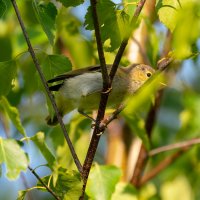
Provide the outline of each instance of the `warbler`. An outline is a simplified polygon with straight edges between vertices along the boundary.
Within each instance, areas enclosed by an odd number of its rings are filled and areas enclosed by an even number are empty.
[[[50,91],[55,91],[55,97],[56,103],[58,107],[59,113],[63,116],[73,110],[77,108],[80,113],[83,113],[94,110],[97,110],[99,105],[100,97],[103,85],[101,70],[100,66],[91,66],[86,68],[74,70],[58,76],[52,79],[48,80],[48,84],[54,84],[49,86]],[[125,98],[126,95],[131,95],[143,85],[145,81],[149,79],[155,70],[151,67],[147,65],[143,64],[133,64],[127,67],[118,67],[118,69],[112,83],[112,87],[111,91],[109,95],[107,106],[109,108],[118,108]],[[55,114],[53,117],[48,116],[46,119],[48,125],[55,125],[59,122]],[[107,65],[108,72],[110,72],[112,65]]]

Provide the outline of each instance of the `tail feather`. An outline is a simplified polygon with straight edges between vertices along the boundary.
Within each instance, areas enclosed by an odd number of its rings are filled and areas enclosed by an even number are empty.
[[[56,115],[53,116],[53,119],[50,115],[46,117],[46,121],[48,125],[53,126],[57,125],[58,123],[58,119]]]

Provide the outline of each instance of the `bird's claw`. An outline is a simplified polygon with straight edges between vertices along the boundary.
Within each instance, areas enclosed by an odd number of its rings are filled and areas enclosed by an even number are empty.
[[[103,120],[102,120],[98,126],[99,132],[101,132],[96,135],[98,136],[102,135],[106,128],[107,128],[107,124],[106,123],[107,119]],[[92,130],[93,129],[95,128],[96,124],[97,123],[91,125]]]
[[[103,94],[107,94],[111,92],[112,88],[112,86],[110,87],[105,91],[100,92]]]

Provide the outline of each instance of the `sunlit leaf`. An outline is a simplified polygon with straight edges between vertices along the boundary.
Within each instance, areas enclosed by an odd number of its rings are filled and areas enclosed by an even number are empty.
[[[50,176],[47,176],[41,179],[45,182],[43,183],[45,183],[50,186],[51,189],[55,192],[57,196],[64,200],[72,200],[79,199],[80,195],[81,197],[82,189],[82,182],[80,174],[76,171],[68,170],[61,168],[57,171],[58,175],[57,181],[55,186],[53,186],[53,183],[52,178],[49,182]],[[37,186],[42,186],[40,182],[38,182]]]
[[[130,19],[130,17],[124,10],[120,11],[122,10],[118,10],[116,11],[117,17],[117,21],[121,37],[122,38],[127,38],[129,35],[130,30],[131,30],[129,21]]]
[[[24,136],[26,136],[25,130],[24,129],[21,123],[21,122],[18,109],[15,107],[10,105],[10,104],[6,98],[5,97],[1,97],[3,98],[0,98],[0,101],[1,105],[0,105],[5,111],[8,115],[10,119],[13,123],[18,131]]]
[[[115,189],[115,187],[120,178],[121,174],[121,172],[119,168],[112,166],[102,166],[95,164],[92,168],[90,172],[86,190],[87,195],[93,199],[96,200],[110,200],[113,193]]]
[[[191,0],[157,0],[156,9],[157,7],[158,14],[160,21],[164,24],[172,31],[175,29],[177,20],[177,15],[179,11],[185,3],[189,2]]]
[[[83,0],[56,0],[62,3],[64,5],[62,6],[68,7],[72,7],[70,6],[74,7],[79,5],[83,3],[85,1]]]
[[[33,6],[37,17],[42,27],[48,38],[51,45],[55,44],[54,43],[55,33],[55,22],[57,14],[57,10],[54,4],[50,2],[48,3],[39,3],[34,0],[33,2]]]
[[[146,148],[149,148],[149,143],[147,135],[145,129],[145,124],[144,119],[141,118],[136,115],[136,111],[138,111],[142,107],[146,108],[145,104],[152,101],[152,98],[155,93],[157,90],[157,89],[161,87],[161,83],[163,80],[162,74],[157,74],[148,81],[140,88],[138,92],[127,100],[127,105],[123,111],[122,113],[125,118],[127,121],[131,129],[133,130],[134,134],[138,135],[143,141]]]
[[[182,100],[183,100],[184,109],[180,114],[180,119],[181,127],[179,131],[177,136],[181,138],[181,140],[184,136],[184,138],[199,137],[200,123],[199,124],[200,112],[200,99],[198,94],[193,94],[195,93],[191,92],[188,91]]]
[[[19,192],[18,190],[18,195],[17,200],[24,200],[27,192],[26,190],[20,190]]]
[[[53,165],[55,161],[55,158],[49,149],[46,143],[45,142],[45,136],[43,132],[39,132],[32,137],[31,138],[31,139],[40,150],[42,154],[47,161],[50,168],[52,169]]]
[[[157,89],[162,87],[163,79],[163,78],[162,74],[155,74],[155,76],[148,80],[133,96],[129,97],[127,101],[127,105],[123,112],[127,115],[130,115],[140,108],[146,101],[151,101],[151,97],[154,95],[157,90]]]
[[[12,60],[11,61],[1,62],[0,63],[0,96],[4,95],[6,96],[10,91],[13,86],[12,82],[15,77],[17,68],[16,66],[16,62]]]
[[[137,194],[138,193],[136,189],[130,184],[125,183],[121,182],[119,182],[116,186],[116,188],[114,194],[112,196],[111,200],[136,200],[138,199]]]
[[[193,199],[192,188],[191,184],[188,179],[184,176],[179,176],[171,180],[166,182],[165,181],[161,187],[160,193],[161,195],[161,199],[166,200],[170,199],[171,200],[179,199],[181,193],[181,198],[182,200],[186,200]]]
[[[192,54],[193,46],[199,38],[200,36],[200,1],[192,1],[186,5],[178,12],[176,29],[174,30],[173,45],[175,52],[174,50],[175,57],[183,59],[188,57]],[[192,27],[192,32],[190,28],[187,27]]]
[[[13,180],[17,178],[19,175],[21,171],[25,171],[27,169],[29,161],[24,152],[19,145],[14,139],[6,139],[0,138],[0,164],[3,163],[5,163],[7,171],[7,176],[8,178]]]

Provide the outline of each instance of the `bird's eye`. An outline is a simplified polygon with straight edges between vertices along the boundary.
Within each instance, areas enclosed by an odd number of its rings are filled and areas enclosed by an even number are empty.
[[[147,74],[147,77],[150,77],[152,75],[149,71]]]

